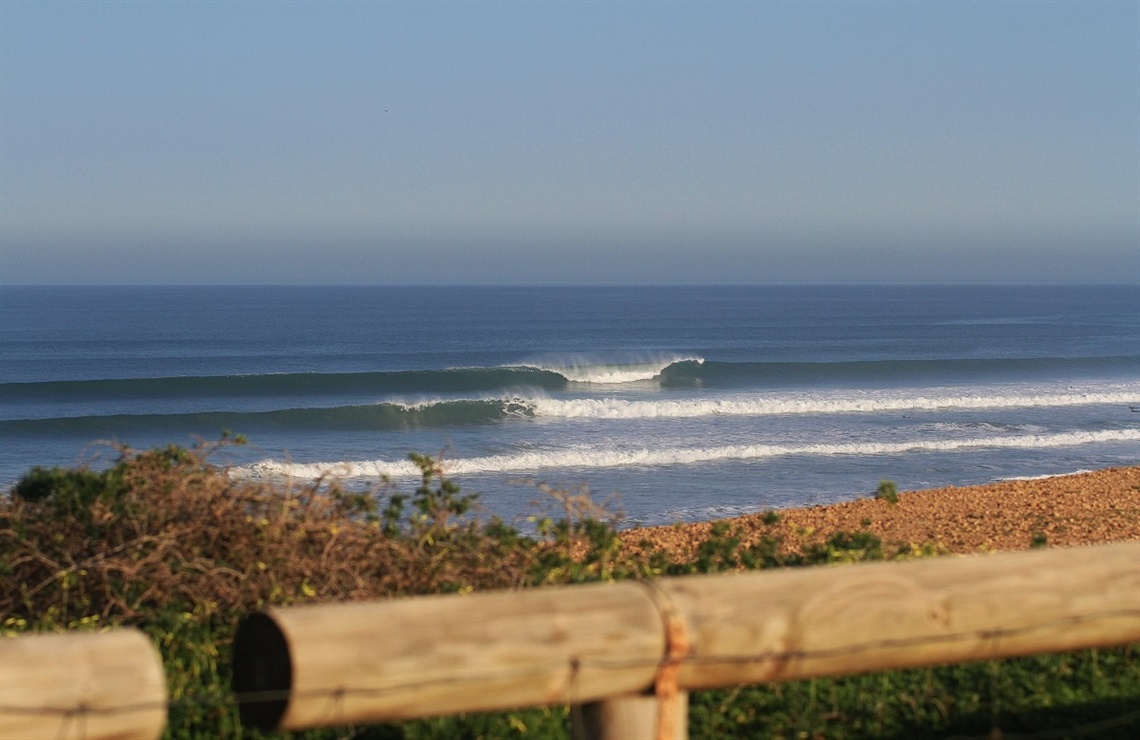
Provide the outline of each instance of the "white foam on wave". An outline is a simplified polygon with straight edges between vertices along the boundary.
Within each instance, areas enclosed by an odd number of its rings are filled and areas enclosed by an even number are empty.
[[[1058,477],[1062,477],[1072,475],[1085,474],[1095,472],[1090,469],[1079,469],[1074,471],[1059,473],[1027,476],[1011,476],[996,479],[1000,482],[1027,481],[1044,480]]]
[[[921,411],[963,409],[1064,407],[1101,404],[1126,404],[1136,391],[1122,392],[1059,393],[1039,392],[1004,394],[960,394],[952,393],[908,396],[838,393],[824,394],[818,391],[809,396],[749,396],[672,400],[631,400],[614,398],[566,399],[543,397],[516,400],[532,407],[536,416],[597,419],[686,418],[723,415],[746,416],[805,414],[866,413],[890,411]]]
[[[416,412],[423,411],[429,408],[453,402],[456,400],[437,396],[424,396],[426,397],[416,399],[394,398],[388,400],[377,402],[373,405],[382,406],[391,406],[407,412]]]
[[[664,369],[678,362],[692,362],[703,363],[705,359],[695,356],[665,356],[667,357],[637,358],[627,362],[612,362],[600,361],[585,357],[572,357],[536,362],[537,368],[557,373],[573,383],[597,385],[617,385],[640,382],[650,381],[658,377]]]
[[[994,436],[949,440],[920,440],[889,443],[866,442],[795,445],[754,444],[699,447],[644,448],[627,450],[581,446],[559,450],[544,450],[449,460],[443,467],[452,476],[498,473],[520,473],[550,469],[580,468],[652,467],[695,464],[729,460],[753,460],[781,456],[870,456],[928,452],[951,452],[976,448],[1014,449],[1053,448],[1140,440],[1140,429],[1092,431],[1038,435]],[[234,476],[248,478],[287,478],[313,480],[326,476],[342,478],[404,478],[418,476],[419,470],[410,461],[350,461],[335,463],[295,463],[268,460],[232,470]]]

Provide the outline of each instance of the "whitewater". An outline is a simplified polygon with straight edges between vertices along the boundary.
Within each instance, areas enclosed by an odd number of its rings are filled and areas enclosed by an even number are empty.
[[[1040,449],[1108,442],[1140,442],[1140,430],[1031,435],[1008,437],[991,436],[962,440],[918,441],[889,444],[877,443],[822,444],[794,446],[766,445],[736,445],[707,448],[667,448],[621,451],[610,449],[565,450],[557,454],[542,452],[450,460],[446,470],[452,475],[511,472],[515,473],[567,468],[606,468],[632,466],[655,466],[684,465],[730,459],[743,460],[796,455],[851,455],[872,456],[927,451],[955,451],[976,448],[1003,449]],[[307,463],[261,462],[233,470],[235,477],[267,477],[314,479],[334,476],[353,478],[413,477],[419,475],[419,468],[409,462],[367,462]]]

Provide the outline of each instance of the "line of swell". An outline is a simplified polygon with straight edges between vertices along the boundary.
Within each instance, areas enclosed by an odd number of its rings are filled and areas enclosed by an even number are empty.
[[[496,399],[464,400],[406,405],[390,403],[319,408],[300,408],[255,412],[227,412],[223,411],[171,414],[126,414],[8,420],[0,421],[0,435],[60,435],[84,437],[105,436],[144,431],[161,432],[195,432],[211,436],[223,429],[232,429],[247,433],[263,430],[359,431],[492,423],[509,415],[524,415],[532,413],[520,405]]]
[[[213,376],[199,376],[8,383],[0,384],[0,400],[10,403],[25,402],[77,402],[87,400],[125,400],[205,398],[312,397],[368,394],[379,398],[395,394],[488,392],[514,387],[526,387],[555,390],[565,387],[567,379],[557,373],[533,367],[509,367],[350,373],[295,373]]]
[[[725,388],[746,386],[775,387],[827,385],[834,386],[861,386],[907,382],[932,383],[986,379],[1035,380],[1060,377],[1102,375],[1134,377],[1140,372],[1140,355],[1069,358],[1047,357],[1038,358],[948,359],[901,359],[822,362],[778,362],[740,363],[709,361],[702,362],[686,361],[673,363],[662,371],[660,381],[663,386]]]
[[[954,440],[933,440],[891,443],[847,443],[804,445],[739,445],[712,447],[623,450],[605,449],[579,450],[556,450],[450,460],[445,465],[446,474],[455,476],[498,473],[517,474],[552,469],[586,469],[688,465],[729,460],[753,460],[785,456],[878,456],[922,452],[952,452],[981,448],[1006,449],[1039,449],[1122,442],[1140,441],[1140,429],[1063,433],[1042,435],[994,436]],[[295,463],[268,460],[233,469],[235,477],[258,479],[273,478],[316,479],[326,475],[343,478],[414,477],[419,472],[411,463],[404,461],[347,461],[336,463]]]
[[[1140,397],[1140,384],[1129,384],[1126,391],[1118,389],[1079,393],[1027,392],[1000,395],[945,392],[926,395],[907,395],[896,392],[883,393],[817,392],[810,397],[745,395],[739,397],[633,401],[619,398],[564,399],[546,396],[428,400],[411,403],[385,403],[256,411],[215,411],[157,414],[119,414],[0,420],[0,433],[13,434],[109,435],[129,430],[188,431],[211,434],[221,429],[236,429],[249,433],[264,429],[307,430],[376,430],[494,423],[509,418],[553,418],[591,420],[627,420],[731,416],[820,415],[876,413],[902,411],[947,411],[959,409],[1056,408],[1105,404],[1127,406]]]
[[[990,378],[1025,380],[1093,374],[1133,377],[1140,371],[1140,355],[1075,358],[895,360],[835,362],[720,362],[691,357],[657,362],[614,364],[553,364],[357,373],[298,373],[105,379],[74,381],[12,382],[0,384],[0,403],[17,403],[202,398],[308,397],[366,395],[382,398],[400,394],[446,394],[502,391],[513,388],[534,388],[549,391],[562,390],[569,384],[622,384],[653,380],[667,387],[776,387],[818,385],[864,387],[868,385],[906,381],[925,383]]]

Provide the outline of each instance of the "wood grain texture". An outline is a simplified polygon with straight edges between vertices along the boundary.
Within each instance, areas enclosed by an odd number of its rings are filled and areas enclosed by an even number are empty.
[[[133,628],[100,633],[32,634],[0,639],[0,738],[54,738],[94,740],[158,738],[166,725],[166,685],[160,657],[147,637]]]
[[[689,689],[856,673],[1075,649],[1140,641],[1140,541],[1089,547],[810,568],[674,579],[662,585],[688,620],[692,651],[681,672],[680,684]]]
[[[549,704],[583,703],[611,696],[641,692],[652,686],[658,658],[664,652],[665,636],[661,617],[644,586],[629,582],[532,591],[425,597],[383,602],[273,609],[267,613],[286,640],[287,659],[242,647],[244,629],[235,641],[235,672],[239,675],[257,675],[238,661],[264,661],[267,666],[288,664],[291,668],[291,697],[278,725],[293,729]],[[250,684],[235,687],[239,693],[289,686],[266,676]],[[256,715],[243,709],[243,717]]]

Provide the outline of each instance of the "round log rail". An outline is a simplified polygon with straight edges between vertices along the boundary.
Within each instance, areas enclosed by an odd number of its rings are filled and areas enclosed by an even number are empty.
[[[233,682],[243,723],[258,727],[302,728],[403,719],[465,711],[490,711],[528,705],[587,702],[610,696],[635,693],[652,685],[665,642],[665,628],[657,606],[642,584],[628,582],[514,592],[477,593],[464,596],[432,596],[391,601],[273,609],[244,620],[234,641]]]
[[[677,609],[686,616],[695,648],[681,667],[679,683],[686,690],[859,673],[1098,647],[1140,641],[1140,541],[1120,544],[1011,553],[919,559],[915,561],[760,572],[737,579],[730,575],[670,580],[666,587]]]
[[[149,639],[140,631],[132,628],[99,633],[30,634],[0,639],[0,738],[80,738],[87,740],[161,737],[167,718],[166,684],[160,657]]]
[[[1093,547],[664,579],[647,583],[629,582],[459,596],[435,596],[383,602],[282,608],[250,616],[240,628],[234,644],[234,683],[243,722],[259,727],[297,729],[549,704],[580,704],[650,692],[663,696],[689,690],[1058,651],[1140,641],[1140,541]]]

